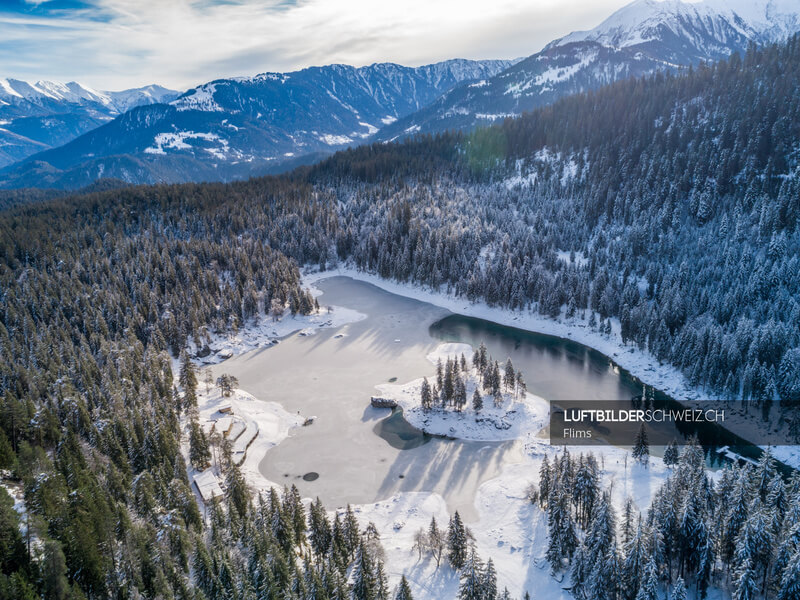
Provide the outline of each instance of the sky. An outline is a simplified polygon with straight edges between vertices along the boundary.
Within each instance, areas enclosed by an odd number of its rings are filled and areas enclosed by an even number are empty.
[[[154,83],[181,90],[218,78],[295,70],[314,65],[341,63],[359,66],[383,61],[415,66],[453,58],[511,58],[532,55],[551,40],[576,30],[592,28],[629,0],[151,0],[0,0],[0,77],[28,80],[78,81],[99,90],[119,90]]]

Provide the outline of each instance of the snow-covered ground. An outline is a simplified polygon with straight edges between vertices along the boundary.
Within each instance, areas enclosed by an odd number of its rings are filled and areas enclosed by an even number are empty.
[[[467,403],[461,412],[439,407],[424,411],[420,402],[423,377],[404,384],[387,383],[376,386],[381,397],[393,399],[403,408],[403,416],[413,426],[427,433],[474,441],[498,441],[520,439],[530,433],[536,433],[548,424],[549,408],[547,401],[532,394],[521,393],[516,397],[511,391],[504,391],[502,404],[495,406],[492,397],[481,390],[484,406],[477,414],[472,408],[472,395],[480,383],[476,369],[470,368],[466,379]],[[474,350],[470,345],[458,343],[446,343],[438,346],[436,350],[427,355],[427,359],[434,365],[440,360],[444,363],[449,358],[458,360],[462,354],[470,361]]]
[[[538,481],[539,469],[546,453],[552,459],[561,450],[550,447],[545,440],[526,435],[525,460],[521,463],[507,466],[500,477],[488,481],[481,486],[475,500],[479,519],[466,523],[474,535],[477,551],[483,560],[493,559],[498,573],[498,586],[500,590],[507,586],[513,598],[521,598],[527,590],[535,600],[565,600],[574,598],[562,586],[569,585],[550,575],[550,568],[545,559],[547,543],[547,515],[527,499],[526,491],[529,485]],[[377,526],[386,555],[386,564],[391,586],[396,585],[403,573],[409,581],[415,598],[426,600],[457,597],[459,581],[457,574],[448,566],[446,557],[438,569],[434,560],[424,554],[421,559],[414,548],[414,533],[421,528],[427,529],[433,516],[441,528],[446,528],[450,515],[445,502],[438,494],[422,493],[406,493],[375,503],[353,507],[363,527],[372,521]],[[652,459],[647,468],[631,460],[628,451],[612,447],[592,448],[602,470],[602,487],[611,491],[612,500],[619,516],[627,498],[631,498],[639,510],[644,511],[669,472],[659,459]]]

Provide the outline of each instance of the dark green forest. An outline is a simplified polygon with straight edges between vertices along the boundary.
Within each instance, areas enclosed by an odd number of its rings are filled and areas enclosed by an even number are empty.
[[[532,309],[553,317],[584,315],[600,330],[611,331],[611,319],[618,319],[623,339],[676,366],[709,395],[770,408],[791,420],[800,397],[800,37],[688,72],[620,82],[483,130],[356,148],[290,174],[235,183],[101,189],[70,198],[34,191],[17,193],[0,214],[0,463],[4,479],[21,487],[27,512],[22,519],[0,488],[0,598],[388,598],[376,531],[360,527],[350,512],[332,517],[319,503],[304,509],[295,489],[253,499],[235,463],[225,460],[227,497],[203,516],[193,497],[180,449],[182,420],[191,419],[193,377],[172,372],[172,363],[191,342],[198,346],[211,334],[245,327],[276,302],[302,314],[313,310],[313,301],[301,285],[300,268],[349,264],[387,278],[444,290],[513,310]],[[652,557],[655,581],[673,578],[672,567],[696,582],[722,581],[735,564],[732,548]],[[800,541],[787,516],[798,501],[797,486],[777,489],[782,507],[772,540],[796,566]],[[763,589],[783,590],[783,575],[767,557],[748,571]],[[750,487],[741,495],[773,507],[767,487],[756,488],[750,472],[730,477],[724,485]],[[695,484],[712,493],[689,456],[681,489]],[[728,517],[698,506],[698,522]],[[707,544],[737,544],[729,538],[717,539],[709,523]],[[559,251],[585,256],[585,262],[560,260]],[[614,587],[604,598],[634,598]],[[558,557],[574,557],[575,546],[560,548]]]

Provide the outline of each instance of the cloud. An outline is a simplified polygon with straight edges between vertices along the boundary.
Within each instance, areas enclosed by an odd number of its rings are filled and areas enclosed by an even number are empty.
[[[104,90],[156,82],[182,89],[214,78],[268,71],[283,71],[336,62],[359,65],[386,61],[417,65],[455,57],[474,58],[507,58],[532,54],[553,38],[573,30],[594,26],[625,0],[541,0],[534,2],[495,0],[489,5],[483,0],[405,0],[401,2],[380,2],[361,0],[91,0],[79,8],[64,9],[62,1],[50,3],[32,12],[0,12],[0,63],[5,71],[0,75],[31,79],[79,80]]]

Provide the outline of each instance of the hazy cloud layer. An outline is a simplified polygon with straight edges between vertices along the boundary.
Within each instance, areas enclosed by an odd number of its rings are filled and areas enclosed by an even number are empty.
[[[359,65],[388,61],[414,66],[451,58],[508,58],[531,55],[552,39],[573,30],[594,27],[626,0],[497,0],[479,2],[472,0],[405,0],[394,2],[365,0],[20,0],[0,5],[0,76],[30,79],[77,80],[99,88],[115,90],[154,82],[182,89],[214,78],[274,71],[285,71],[335,62]]]

